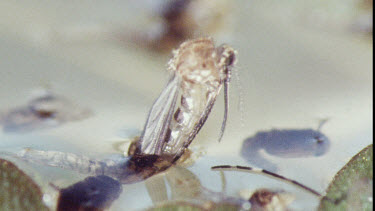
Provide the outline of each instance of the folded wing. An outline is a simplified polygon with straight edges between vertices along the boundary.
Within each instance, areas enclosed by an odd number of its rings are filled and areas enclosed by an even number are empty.
[[[166,140],[167,133],[170,132],[169,128],[173,115],[175,111],[176,103],[179,93],[180,80],[178,76],[173,76],[172,78],[164,89],[161,94],[154,103],[149,113],[145,127],[142,135],[139,142],[142,155],[143,154],[151,154],[162,155],[162,150],[163,144]]]

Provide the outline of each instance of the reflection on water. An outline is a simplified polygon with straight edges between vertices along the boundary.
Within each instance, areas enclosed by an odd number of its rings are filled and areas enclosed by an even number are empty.
[[[197,199],[201,198],[202,200],[203,191],[200,180],[197,176],[187,169],[182,167],[176,166],[177,167],[171,169],[165,176],[169,185],[170,185],[171,189],[171,200],[193,199]]]
[[[199,178],[189,170],[183,167],[179,166],[175,166],[167,171],[165,174],[155,176],[150,178],[145,181],[145,185],[154,205],[157,205],[164,202],[169,201],[177,201],[179,200],[190,201],[194,199],[203,201],[204,197],[203,190]]]
[[[284,130],[274,129],[270,131],[262,131],[255,134],[256,135],[247,139],[243,142],[241,153],[244,158],[253,164],[272,171],[277,171],[277,166],[264,158],[259,151],[263,150],[270,155],[279,157],[288,158],[308,157],[315,156],[322,156],[329,150],[330,142],[328,138],[322,133],[317,130],[309,129],[286,129]]]
[[[166,174],[157,175],[148,179],[145,181],[148,192],[152,200],[154,207],[157,211],[159,206],[175,210],[178,208],[183,209],[183,207],[187,207],[191,209],[193,207],[197,210],[228,210],[228,206],[232,210],[241,210],[241,206],[244,204],[248,204],[247,200],[243,200],[240,198],[231,197],[221,192],[215,192],[203,186],[198,176],[189,170],[181,166],[175,166],[164,173]]]
[[[31,100],[24,106],[13,109],[7,112],[0,116],[0,122],[3,126],[3,132],[30,132],[34,130],[49,128],[58,126],[66,122],[72,121],[76,121],[84,119],[88,117],[92,113],[88,109],[82,108],[74,104],[68,100],[60,96],[55,95],[48,91],[43,91],[43,93]]]

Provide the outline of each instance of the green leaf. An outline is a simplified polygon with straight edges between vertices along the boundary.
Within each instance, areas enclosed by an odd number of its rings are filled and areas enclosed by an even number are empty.
[[[47,210],[49,209],[43,204],[42,199],[42,193],[40,189],[31,178],[9,161],[0,159],[0,210],[4,211],[9,210],[36,210],[40,211]]]
[[[335,176],[328,188],[326,196],[320,202],[319,210],[373,210],[373,191],[372,187],[373,181],[373,145],[371,144],[365,148],[352,158]]]

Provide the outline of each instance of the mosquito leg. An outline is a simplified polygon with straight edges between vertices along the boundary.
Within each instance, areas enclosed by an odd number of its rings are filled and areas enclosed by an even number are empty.
[[[273,178],[279,179],[286,182],[299,187],[319,197],[322,197],[322,195],[318,192],[296,181],[285,177],[280,175],[263,169],[257,168],[248,167],[244,166],[237,166],[223,165],[219,165],[221,166],[215,166],[210,168],[213,170],[218,170],[222,171],[224,170],[245,171],[254,173],[258,174],[262,174]]]
[[[220,176],[222,184],[222,192],[225,193],[227,189],[227,186],[225,176],[223,171],[220,171]]]

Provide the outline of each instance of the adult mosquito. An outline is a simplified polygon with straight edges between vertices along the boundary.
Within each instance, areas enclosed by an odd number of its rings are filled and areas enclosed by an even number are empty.
[[[104,175],[114,177],[122,183],[132,183],[141,181],[172,166],[184,153],[206,121],[221,89],[224,85],[224,92],[225,110],[219,140],[222,138],[225,128],[228,110],[228,95],[231,73],[236,61],[236,51],[228,45],[215,46],[212,38],[199,38],[182,43],[180,47],[173,52],[173,57],[168,64],[168,69],[172,75],[167,85],[151,107],[144,129],[139,141],[135,142],[134,151],[130,157],[125,157],[100,161],[91,159],[85,156],[55,151],[42,151],[30,149],[23,150],[18,156],[25,160],[52,166],[71,169],[87,174]]]

